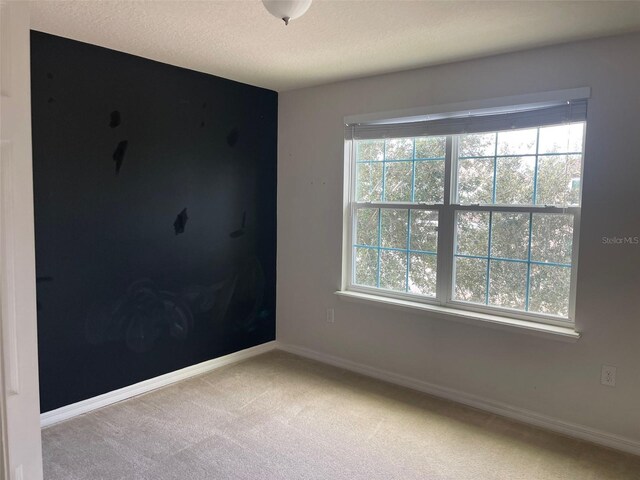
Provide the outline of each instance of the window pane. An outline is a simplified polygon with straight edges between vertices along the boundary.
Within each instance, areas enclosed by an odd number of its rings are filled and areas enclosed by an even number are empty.
[[[378,257],[378,250],[371,248],[356,248],[354,250],[355,267],[354,278],[354,283],[360,285],[376,287],[377,285]]]
[[[415,158],[419,159],[430,158],[445,158],[446,142],[446,137],[419,137],[415,139]]]
[[[378,219],[379,213],[379,209],[369,209],[361,208],[356,211],[357,218],[356,221],[356,244],[361,245],[365,245],[378,246],[378,229],[379,223]]]
[[[385,173],[385,188],[384,201],[392,202],[394,201],[411,202],[412,178],[412,162],[395,162],[386,164]]]
[[[410,248],[413,250],[436,252],[437,248],[438,232],[438,212],[433,211],[411,210],[411,235]]]
[[[569,124],[540,128],[538,152],[541,154],[550,153],[573,153],[582,152],[583,146],[584,123]]]
[[[534,129],[514,130],[498,132],[498,155],[515,155],[536,154],[537,130],[535,127]]]
[[[409,279],[408,292],[435,297],[436,293],[437,256],[426,254],[410,254],[410,260]]]
[[[492,203],[493,183],[493,159],[466,159],[458,161],[458,202],[461,204],[483,204]]]
[[[582,155],[555,155],[553,156],[540,156],[538,160],[538,171],[537,184],[536,203],[542,205],[578,205],[580,201],[581,165]]]
[[[489,216],[489,212],[469,212],[457,211],[456,242],[456,254],[487,256],[488,252]]]
[[[413,138],[400,138],[398,139],[388,139],[386,142],[386,160],[396,160],[413,159]]]
[[[490,271],[489,305],[525,310],[526,287],[527,275],[527,263],[491,260]]]
[[[496,197],[495,202],[498,204],[532,204],[533,200],[535,157],[507,157],[496,159]]]
[[[383,247],[406,249],[407,245],[408,209],[389,209],[385,208],[381,210],[381,243]]]
[[[470,157],[495,156],[495,147],[496,133],[483,133],[481,134],[461,135],[459,138],[459,157]]]
[[[382,176],[383,174],[382,163],[376,164],[364,163],[357,165],[356,194],[357,201],[366,202],[377,202],[381,200],[382,196]]]
[[[455,257],[455,298],[459,300],[478,303],[485,303],[487,260],[471,258]]]
[[[564,317],[568,316],[571,268],[563,267],[541,265],[531,264],[529,311],[557,315]]]
[[[382,161],[384,157],[384,140],[361,140],[357,142],[356,149],[356,161]]]
[[[382,250],[380,252],[380,288],[384,288],[393,290],[402,291],[406,291],[407,257],[406,252]]]
[[[526,260],[528,256],[529,230],[529,213],[492,212],[492,232],[491,257]]]
[[[445,160],[430,160],[428,161],[421,161],[415,162],[415,185],[414,202],[433,204],[440,203],[444,203],[444,190]]]
[[[556,214],[533,214],[532,231],[531,260],[534,261],[570,264],[572,255],[573,225],[573,217],[570,215]]]

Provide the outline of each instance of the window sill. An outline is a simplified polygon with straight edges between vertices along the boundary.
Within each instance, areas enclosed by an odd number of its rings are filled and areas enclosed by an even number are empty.
[[[576,343],[582,335],[571,326],[560,326],[544,324],[525,320],[508,318],[499,316],[428,304],[350,291],[336,291],[335,294],[346,300],[372,304],[378,304],[386,307],[400,309],[413,312],[424,312],[432,314],[438,318],[460,322],[478,326],[486,326],[492,328],[542,337],[565,342]]]

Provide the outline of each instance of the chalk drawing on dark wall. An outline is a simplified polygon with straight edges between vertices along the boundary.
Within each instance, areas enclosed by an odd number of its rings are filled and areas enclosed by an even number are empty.
[[[152,350],[160,338],[165,337],[177,342],[182,342],[192,335],[196,322],[209,322],[213,323],[230,322],[238,332],[251,332],[260,327],[259,323],[267,318],[270,312],[262,307],[265,284],[264,272],[258,260],[254,259],[236,270],[232,275],[211,285],[189,285],[175,292],[160,289],[151,279],[138,279],[127,287],[123,295],[106,306],[94,307],[87,316],[85,326],[85,334],[88,342],[95,345],[111,342],[125,342],[129,350],[140,353]]]
[[[128,146],[128,140],[124,140],[119,142],[112,156],[116,166],[115,170],[117,175],[119,173],[123,163],[126,151]]]
[[[187,213],[187,209],[186,207],[180,211],[180,212],[177,216],[173,224],[175,233],[176,235],[184,233],[187,222],[189,218]]]

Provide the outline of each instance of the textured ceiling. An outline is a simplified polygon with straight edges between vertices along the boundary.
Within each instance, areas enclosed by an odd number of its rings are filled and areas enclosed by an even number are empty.
[[[315,0],[305,15],[287,25],[267,13],[260,0],[194,1],[38,1],[32,3],[32,28],[38,30],[271,89],[281,91],[362,76],[414,68],[581,39],[640,30],[640,1],[497,1]]]

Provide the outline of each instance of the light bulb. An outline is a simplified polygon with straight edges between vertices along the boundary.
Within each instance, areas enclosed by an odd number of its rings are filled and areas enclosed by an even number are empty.
[[[308,10],[311,4],[312,0],[262,0],[265,7],[272,15],[284,21],[287,26],[289,21],[300,17]]]

